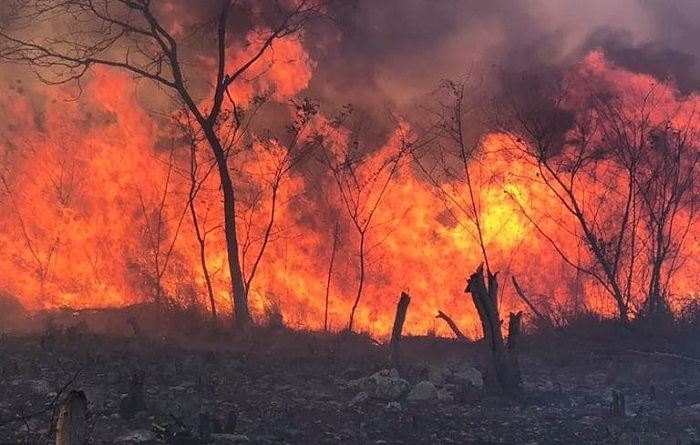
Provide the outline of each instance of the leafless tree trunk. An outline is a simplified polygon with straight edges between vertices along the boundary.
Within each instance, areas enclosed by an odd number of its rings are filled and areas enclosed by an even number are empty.
[[[651,316],[667,314],[670,310],[668,299],[668,282],[679,266],[680,260],[680,248],[696,218],[696,212],[698,201],[695,184],[700,156],[696,147],[697,141],[689,126],[681,129],[676,129],[667,124],[666,128],[656,130],[649,134],[650,146],[643,160],[642,174],[636,179],[641,197],[641,206],[650,244],[648,257],[651,268],[646,298],[642,307],[642,314]]]
[[[473,108],[469,103],[466,80],[458,82],[445,80],[440,91],[446,93],[447,99],[432,111],[435,118],[431,128],[426,131],[425,140],[420,144],[428,150],[413,149],[415,163],[425,178],[435,189],[445,204],[445,209],[466,228],[473,229],[471,233],[477,244],[487,270],[491,270],[486,244],[484,229],[481,216],[481,203],[478,193],[474,170],[478,154],[478,143],[468,133],[468,126],[465,121]],[[466,186],[466,190],[463,194],[454,187],[455,182]]]
[[[284,182],[297,165],[303,161],[316,146],[315,140],[307,137],[307,128],[319,111],[320,104],[307,98],[301,101],[291,101],[295,117],[293,122],[286,127],[289,138],[286,142],[284,152],[273,157],[269,164],[273,167],[266,175],[266,189],[259,190],[253,203],[249,205],[249,218],[246,219],[245,228],[246,235],[243,244],[242,268],[245,279],[246,292],[249,292],[268,245],[271,241],[278,211],[287,202],[280,202],[280,192]],[[261,200],[263,193],[270,193],[270,206],[267,210],[266,222],[261,234],[252,234],[252,220],[255,216],[256,204]],[[268,153],[274,153],[276,148],[272,146],[271,138],[267,138],[264,144]],[[246,260],[249,254],[252,254],[252,261],[249,268],[246,264]],[[259,245],[256,252],[250,252],[256,241]]]
[[[522,380],[516,352],[516,345],[520,332],[520,327],[522,312],[515,314],[510,313],[508,342],[504,341],[501,329],[501,322],[498,310],[498,288],[496,274],[487,273],[487,283],[484,279],[484,268],[481,264],[468,280],[465,291],[471,294],[481,322],[485,340],[489,346],[493,359],[492,363],[495,376],[489,383],[493,389],[513,397],[518,397],[522,391]]]
[[[87,445],[87,400],[85,394],[81,391],[71,391],[61,405],[56,426],[56,436],[55,445]]]
[[[354,323],[355,314],[360,302],[365,281],[365,264],[366,252],[365,248],[366,230],[358,229],[360,239],[358,248],[359,264],[359,272],[358,285],[355,298],[352,307],[348,323],[348,330],[352,331]]]
[[[329,264],[328,271],[325,294],[324,317],[324,332],[328,332],[329,328],[328,319],[328,315],[331,283],[334,265],[337,252],[338,245],[340,240],[340,226],[339,221],[336,221],[333,236],[333,242]]]

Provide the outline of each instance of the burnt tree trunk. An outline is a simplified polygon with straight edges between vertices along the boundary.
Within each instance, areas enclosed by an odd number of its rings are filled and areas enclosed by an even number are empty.
[[[522,381],[515,347],[519,336],[522,313],[510,314],[508,343],[506,343],[502,334],[498,306],[498,293],[497,275],[487,271],[487,280],[484,279],[484,268],[482,263],[468,280],[465,292],[470,293],[477,310],[481,322],[484,338],[492,353],[492,378],[486,381],[491,390],[513,397],[521,395],[521,387]]]
[[[202,127],[205,136],[214,155],[215,160],[219,175],[221,190],[223,194],[224,218],[224,229],[228,264],[232,285],[232,294],[233,310],[236,328],[245,334],[250,334],[252,326],[252,320],[248,305],[248,296],[239,251],[239,244],[237,236],[237,229],[236,208],[237,200],[233,183],[228,164],[228,155],[210,122],[203,122]]]
[[[87,430],[86,426],[87,402],[85,394],[81,391],[71,391],[61,405],[56,426],[56,436],[55,445],[87,445]]]
[[[122,418],[130,419],[134,417],[137,413],[146,411],[146,406],[144,398],[144,394],[145,372],[141,371],[133,373],[129,387],[129,393],[122,397],[120,404],[120,414]]]
[[[390,344],[390,355],[392,366],[397,369],[399,369],[401,364],[400,350],[400,346],[402,331],[406,316],[407,310],[411,300],[410,296],[406,293],[402,292],[398,303]]]

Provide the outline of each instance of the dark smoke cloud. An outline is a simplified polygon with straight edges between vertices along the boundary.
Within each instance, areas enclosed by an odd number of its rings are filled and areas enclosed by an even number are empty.
[[[696,43],[700,37],[700,1],[690,0],[490,0],[353,0],[353,6],[338,12],[339,42],[330,49],[316,55],[319,64],[309,92],[334,105],[350,101],[373,111],[388,107],[411,109],[426,99],[426,94],[435,89],[441,78],[458,78],[469,72],[480,87],[488,91],[500,91],[519,76],[515,74],[555,70],[580,60],[585,53],[601,47],[615,63],[631,70],[676,79],[683,92],[700,91],[700,48]]]
[[[520,79],[524,76],[530,79],[539,72],[554,72],[581,59],[585,53],[601,47],[614,62],[633,71],[674,78],[684,93],[700,90],[700,25],[700,0],[329,0],[334,22],[319,24],[307,34],[307,46],[318,63],[307,95],[321,101],[324,112],[329,113],[347,103],[353,103],[371,139],[386,135],[395,124],[388,110],[396,111],[400,116],[410,116],[431,100],[430,96],[443,78],[456,79],[470,73],[475,87],[487,95],[507,91],[513,95],[524,88]],[[211,53],[213,40],[212,27],[220,4],[219,0],[171,1],[172,18],[201,30],[192,46],[200,51]],[[275,5],[271,0],[242,0],[231,19],[232,36],[240,40],[253,25],[248,11],[252,4]],[[17,70],[0,68],[0,79],[6,86],[17,80]],[[24,87],[30,89],[36,86],[35,80],[23,76]],[[274,21],[274,16],[257,16],[259,22]]]
[[[599,34],[589,41],[592,48],[604,48],[607,56],[619,66],[634,72],[648,74],[660,79],[674,80],[681,94],[688,94],[700,89],[700,67],[697,56],[691,52],[672,47],[662,42],[647,42],[640,44],[633,44],[628,33],[608,32]]]

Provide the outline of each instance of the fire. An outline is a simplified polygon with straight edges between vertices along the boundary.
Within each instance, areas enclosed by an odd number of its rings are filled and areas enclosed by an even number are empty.
[[[189,148],[153,110],[153,102],[131,78],[113,69],[95,69],[80,94],[74,88],[12,84],[2,100],[5,112],[0,149],[3,163],[0,224],[0,293],[16,298],[29,309],[69,307],[117,307],[153,299],[158,292],[168,300],[208,307],[206,285],[198,254],[199,247],[187,208]],[[400,290],[408,291],[413,298],[404,330],[408,333],[450,335],[447,328],[434,320],[437,310],[445,310],[470,334],[478,335],[474,310],[464,290],[465,279],[482,260],[473,225],[439,195],[407,158],[401,163],[377,209],[368,237],[366,283],[356,317],[358,329],[382,336],[389,334]],[[326,283],[336,220],[340,226],[338,251],[330,283],[329,320],[335,331],[346,327],[358,279],[357,239],[329,173],[315,166],[311,171],[322,179],[310,181],[304,168],[292,169],[279,185],[275,221],[250,290],[251,311],[259,321],[270,311],[280,311],[289,326],[314,329],[323,328]],[[514,274],[528,291],[549,296],[552,303],[567,304],[581,298],[589,308],[608,313],[614,309],[596,286],[565,264],[526,215],[534,215],[539,226],[582,260],[589,257],[572,220],[538,178],[530,162],[504,149],[513,143],[505,134],[488,134],[481,141],[480,160],[474,162],[476,200],[490,265],[499,272],[504,310],[520,307],[507,279]],[[282,141],[267,142],[261,133],[231,162],[242,208],[239,223],[246,274],[254,267],[272,209],[271,180],[287,149]],[[302,39],[281,39],[247,76],[249,81],[234,84],[231,94],[243,105],[262,92],[271,92],[271,99],[283,104],[303,91],[311,80],[315,63],[303,48]],[[224,313],[232,311],[217,180],[213,174],[205,180],[196,200],[196,210],[206,236],[206,259],[219,309]],[[656,79],[622,70],[608,63],[601,53],[592,53],[575,69],[578,76],[605,80],[623,94],[648,88]],[[682,253],[689,256],[673,282],[675,294],[691,294],[697,286],[697,261],[689,254],[697,248],[699,232],[693,226]],[[689,123],[700,99],[696,96],[682,97],[669,87],[659,99],[662,110],[678,110],[673,119]],[[389,153],[398,151],[406,128],[400,129],[367,161],[370,171]],[[233,65],[257,50],[254,44],[243,50],[231,48],[228,55]],[[466,185],[460,180],[444,185],[458,195],[467,194]],[[209,162],[204,150],[198,151],[201,166]],[[597,185],[593,182],[584,188],[595,195]],[[202,60],[203,67],[212,67],[212,60]]]

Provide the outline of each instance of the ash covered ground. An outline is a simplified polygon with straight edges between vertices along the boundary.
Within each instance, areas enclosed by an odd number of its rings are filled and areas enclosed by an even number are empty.
[[[391,370],[388,348],[363,335],[307,333],[272,327],[257,329],[251,338],[241,338],[225,331],[213,332],[200,326],[178,324],[178,332],[163,336],[144,329],[138,337],[130,328],[126,311],[58,316],[40,333],[8,333],[0,341],[0,444],[48,444],[54,441],[53,427],[60,402],[70,390],[84,390],[88,400],[88,423],[90,444],[602,444],[700,444],[700,357],[700,350],[692,333],[653,334],[589,320],[559,331],[548,330],[521,338],[520,362],[524,381],[524,397],[517,401],[487,394],[482,388],[487,352],[482,344],[430,337],[403,339],[404,365],[399,371]],[[124,410],[135,378],[142,377],[145,411],[130,413]],[[122,332],[98,333],[91,327],[108,319],[113,326],[123,325]],[[625,396],[624,414],[611,412],[614,393]]]

